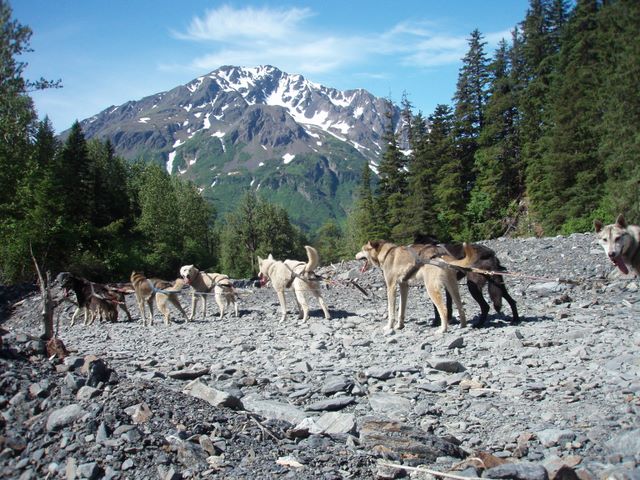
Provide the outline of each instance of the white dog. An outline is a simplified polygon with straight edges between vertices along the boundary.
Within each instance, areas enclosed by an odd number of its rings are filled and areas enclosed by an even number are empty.
[[[196,303],[199,298],[202,302],[202,314],[203,320],[206,316],[206,295],[213,290],[216,302],[220,311],[220,319],[222,319],[225,311],[225,306],[233,305],[235,312],[235,316],[238,317],[238,312],[237,293],[232,283],[227,275],[216,273],[208,273],[199,271],[194,265],[185,265],[180,268],[180,275],[184,280],[187,285],[191,286],[192,290],[192,306],[189,321],[194,319],[196,308]]]
[[[319,278],[313,273],[319,264],[319,257],[317,252],[312,246],[304,246],[307,252],[308,260],[306,264],[300,261],[292,260],[276,261],[270,253],[267,259],[258,258],[260,280],[263,285],[270,281],[278,297],[282,312],[281,322],[285,320],[286,314],[285,289],[292,287],[294,291],[299,314],[303,321],[308,321],[309,315],[309,309],[304,292],[308,291],[317,299],[326,319],[330,319],[329,311],[320,292]]]

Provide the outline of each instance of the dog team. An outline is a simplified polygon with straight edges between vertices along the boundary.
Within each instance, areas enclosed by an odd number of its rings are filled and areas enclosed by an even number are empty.
[[[514,323],[519,320],[517,305],[506,289],[503,276],[505,271],[493,250],[480,244],[441,244],[427,236],[423,242],[404,246],[381,240],[368,241],[356,255],[355,259],[364,261],[361,272],[366,271],[370,265],[378,266],[382,272],[387,292],[388,321],[386,327],[391,330],[404,328],[409,285],[420,280],[424,283],[427,295],[434,305],[434,326],[440,325],[440,332],[446,332],[452,315],[452,303],[455,304],[461,328],[467,325],[466,317],[457,283],[465,276],[469,292],[482,310],[476,326],[485,325],[490,308],[482,293],[485,284],[496,312],[500,312],[503,298],[509,303]],[[143,325],[153,324],[154,303],[163,315],[165,325],[170,323],[169,303],[173,305],[187,322],[195,319],[198,303],[201,303],[201,318],[205,320],[207,296],[213,294],[221,320],[228,308],[238,317],[238,292],[227,275],[201,271],[193,265],[185,265],[178,270],[180,277],[173,282],[155,278],[148,278],[141,272],[133,271],[130,280]],[[278,299],[281,312],[280,322],[285,321],[287,313],[285,291],[292,288],[300,319],[306,322],[310,316],[306,293],[310,293],[317,301],[326,319],[330,319],[330,313],[321,293],[320,283],[322,279],[315,272],[320,263],[317,249],[306,245],[307,261],[287,260],[275,260],[271,254],[266,258],[258,257],[260,286],[270,283]],[[67,296],[69,291],[74,291],[78,305],[69,325],[74,325],[77,316],[84,311],[85,325],[93,323],[95,319],[113,321],[117,320],[118,306],[132,320],[125,302],[125,294],[132,291],[125,288],[110,287],[92,282],[67,272],[61,272],[56,280]],[[640,275],[640,226],[627,224],[623,215],[619,215],[614,224],[605,225],[599,220],[594,221],[595,232],[599,243],[612,263],[624,274]],[[191,308],[189,316],[180,305],[178,295],[186,286],[191,288]],[[396,308],[396,294],[399,290],[399,304]]]

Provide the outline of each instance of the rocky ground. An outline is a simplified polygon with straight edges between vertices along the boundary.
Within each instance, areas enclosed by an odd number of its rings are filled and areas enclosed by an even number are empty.
[[[457,322],[443,335],[431,326],[433,309],[420,285],[411,288],[406,329],[396,332],[385,331],[386,297],[380,270],[364,272],[357,280],[368,296],[346,282],[358,272],[356,261],[322,268],[319,272],[331,280],[323,291],[334,318],[327,322],[314,302],[310,322],[302,324],[292,315],[279,324],[278,304],[273,290],[244,287],[239,317],[216,318],[217,306],[210,300],[207,319],[164,326],[157,312],[155,325],[145,329],[138,321],[67,326],[74,306],[65,302],[56,309],[60,337],[70,352],[69,357],[47,359],[37,354],[40,329],[40,300],[36,292],[23,289],[3,290],[3,326],[7,331],[0,356],[0,478],[120,478],[143,479],[219,478],[308,478],[312,479],[430,477],[425,469],[467,476],[530,479],[639,479],[640,475],[640,299],[638,280],[616,274],[591,234],[537,239],[500,239],[488,242],[508,269],[525,275],[506,278],[509,291],[518,303],[522,321],[513,325],[507,304],[503,315],[492,313],[487,327],[461,329]],[[468,318],[477,316],[479,309],[462,286]],[[132,295],[127,300],[135,321],[140,317]],[[186,292],[181,300],[186,309],[190,300]]]

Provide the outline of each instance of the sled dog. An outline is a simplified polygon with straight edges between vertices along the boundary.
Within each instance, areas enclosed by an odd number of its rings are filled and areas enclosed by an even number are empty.
[[[180,304],[178,297],[178,293],[184,288],[184,281],[178,278],[173,284],[168,281],[155,278],[148,278],[141,272],[133,271],[130,279],[133,286],[143,325],[152,325],[154,313],[153,308],[153,302],[154,298],[159,309],[164,317],[164,322],[167,326],[170,322],[170,315],[167,301],[174,305],[186,320],[187,316]],[[148,321],[146,317],[145,302],[149,309],[150,315]]]
[[[449,292],[457,308],[461,326],[466,327],[466,318],[459,292],[456,276],[456,271],[452,268],[444,268],[424,263],[409,247],[401,246],[382,240],[368,241],[356,255],[356,259],[366,261],[361,270],[364,271],[372,264],[381,268],[386,283],[388,306],[388,329],[404,329],[405,314],[409,283],[412,278],[421,276],[424,282],[428,294],[438,310],[442,321],[440,331],[445,332],[448,328],[448,311],[441,291],[443,286]],[[465,256],[461,261],[450,257],[446,263],[456,266],[466,267],[472,264],[475,259],[476,252],[464,243]],[[396,322],[396,291],[398,287],[400,291],[400,302]]]
[[[631,269],[637,277],[640,275],[640,226],[628,224],[622,214],[619,214],[614,224],[604,225],[602,221],[598,220],[594,220],[594,226],[598,241],[613,264],[624,274],[629,274]]]
[[[507,292],[503,276],[499,274],[485,275],[476,272],[459,270],[457,274],[458,281],[466,276],[468,289],[471,295],[481,308],[480,318],[476,326],[483,326],[486,322],[490,308],[482,293],[484,286],[488,285],[489,296],[497,312],[501,311],[503,298],[509,303],[512,313],[512,321],[516,323],[519,319],[516,301]],[[439,244],[436,242],[427,244],[414,244],[409,246],[415,251],[419,258],[426,261],[448,255],[454,259],[460,260],[464,258],[465,254],[462,244],[454,243]],[[476,251],[476,260],[468,267],[494,272],[505,271],[493,250],[483,245],[473,243],[468,246]],[[450,316],[451,313],[451,298],[447,294],[447,309]],[[434,326],[438,324],[440,319],[437,308]]]
[[[92,325],[96,318],[100,320],[117,321],[118,316],[117,305],[125,312],[130,322],[131,317],[126,305],[124,292],[119,289],[113,288],[103,284],[92,282],[82,277],[76,276],[69,272],[60,272],[56,278],[56,282],[62,287],[67,297],[69,291],[73,291],[75,295],[78,306],[71,318],[70,326],[73,326],[77,317],[84,311],[84,325]]]
[[[186,265],[181,267],[179,273],[185,283],[191,287],[192,291],[192,301],[191,312],[189,316],[189,320],[193,320],[195,315],[198,299],[202,304],[202,318],[206,319],[206,302],[207,298],[206,294],[213,290],[216,302],[220,310],[219,318],[222,319],[225,312],[225,306],[234,306],[235,316],[238,317],[238,306],[237,302],[238,296],[233,284],[227,275],[216,273],[208,273],[200,271],[193,265]]]
[[[309,309],[306,298],[305,292],[309,292],[317,299],[326,319],[330,319],[330,314],[320,291],[319,278],[313,273],[319,264],[319,256],[316,250],[310,246],[305,246],[308,259],[307,263],[289,259],[282,261],[275,260],[271,254],[265,259],[258,257],[259,275],[262,286],[269,281],[276,292],[282,312],[280,323],[285,320],[287,311],[286,309],[285,288],[293,288],[300,318],[304,321],[308,321],[309,315]]]

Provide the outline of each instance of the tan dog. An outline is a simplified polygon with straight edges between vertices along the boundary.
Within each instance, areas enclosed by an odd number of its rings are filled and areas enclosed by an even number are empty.
[[[227,275],[216,273],[208,273],[199,271],[194,265],[186,265],[180,268],[180,275],[183,279],[192,289],[192,305],[189,320],[193,320],[195,315],[197,300],[200,299],[202,303],[202,318],[206,319],[206,294],[213,290],[216,302],[219,308],[220,314],[219,318],[222,319],[225,311],[225,305],[229,306],[233,305],[236,317],[238,317],[238,296],[233,284]]]
[[[167,326],[170,322],[170,314],[167,302],[171,302],[187,320],[187,316],[180,304],[177,295],[184,287],[184,280],[178,279],[172,284],[171,282],[155,278],[146,278],[143,273],[134,271],[131,275],[130,279],[134,289],[137,303],[141,314],[143,325],[152,325],[154,313],[153,308],[154,296],[158,307],[164,317],[164,321]],[[145,302],[149,308],[150,314],[148,323],[146,317]]]
[[[471,295],[476,301],[481,309],[480,321],[475,326],[481,326],[486,323],[490,308],[483,296],[482,292],[484,285],[488,285],[488,291],[496,312],[500,312],[503,298],[509,303],[513,317],[512,321],[517,322],[519,318],[516,301],[508,294],[503,276],[498,272],[505,271],[493,250],[483,245],[473,243],[468,246],[476,250],[475,262],[469,267],[492,272],[492,276],[470,271],[457,271],[456,275],[459,281],[466,275],[467,286]],[[413,244],[409,246],[421,260],[427,261],[443,257],[445,261],[458,260],[466,257],[462,244],[452,243],[443,244],[435,243],[427,244]],[[436,309],[435,327],[439,324],[439,313]],[[446,300],[449,315],[451,306],[450,296]]]
[[[263,285],[270,281],[273,288],[276,291],[282,312],[281,322],[285,320],[287,311],[286,309],[285,288],[293,288],[300,316],[304,322],[309,320],[309,309],[305,295],[308,290],[317,299],[326,319],[330,319],[329,311],[321,295],[319,281],[314,271],[319,264],[319,257],[317,252],[312,246],[304,246],[307,252],[308,260],[306,264],[300,261],[292,260],[276,261],[270,253],[267,259],[258,258],[260,280]]]
[[[441,318],[440,332],[445,332],[448,327],[448,311],[441,291],[443,286],[451,296],[457,308],[461,326],[466,328],[466,318],[459,292],[455,270],[451,268],[443,268],[426,263],[418,257],[414,251],[408,247],[400,246],[381,240],[369,242],[362,247],[361,251],[356,254],[356,259],[365,261],[362,271],[366,270],[371,262],[382,269],[387,289],[388,305],[388,328],[393,330],[396,326],[396,288],[400,289],[400,303],[398,308],[397,329],[404,328],[405,314],[409,283],[412,278],[422,276],[428,295],[436,306]],[[463,267],[472,265],[475,255],[474,251],[464,244],[466,257],[460,260],[449,257],[440,258],[450,264]]]
[[[598,241],[613,264],[624,274],[628,274],[630,268],[634,272],[636,276],[640,275],[640,226],[636,225],[629,225],[621,213],[617,218],[615,224],[604,225],[600,220],[594,220],[594,226]]]

